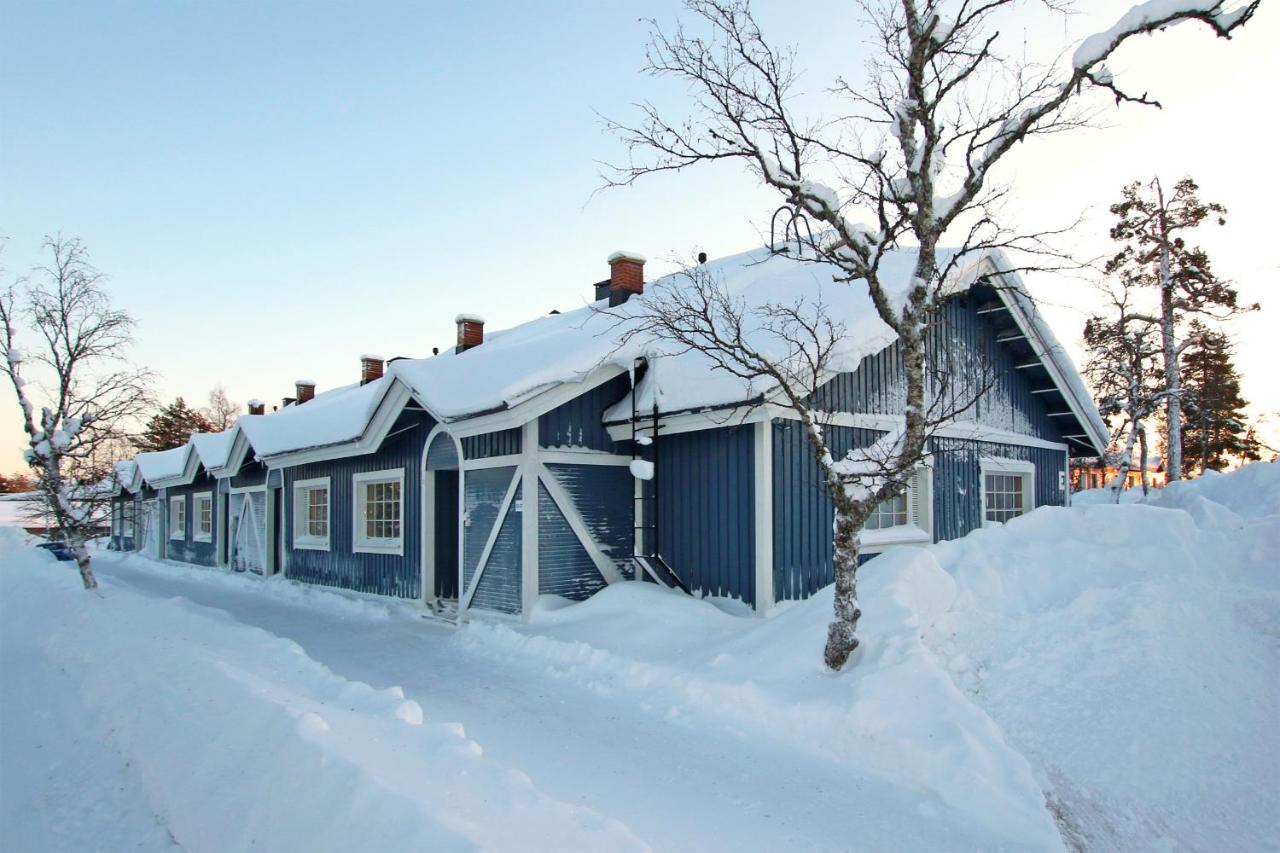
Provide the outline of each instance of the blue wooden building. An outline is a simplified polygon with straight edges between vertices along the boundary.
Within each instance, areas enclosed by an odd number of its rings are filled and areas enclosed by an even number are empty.
[[[610,257],[611,278],[596,285],[596,304],[485,336],[482,317],[459,314],[457,347],[428,359],[361,358],[358,382],[319,394],[304,380],[279,411],[246,415],[226,435],[194,437],[189,448],[138,457],[138,493],[121,488],[121,504],[149,488],[162,519],[161,557],[424,602],[444,613],[526,617],[541,594],[583,600],[612,582],[645,579],[697,594],[731,597],[763,612],[782,600],[802,598],[831,582],[831,508],[801,428],[773,387],[751,386],[717,371],[697,353],[672,353],[656,342],[622,333],[626,325],[598,308],[644,304],[643,258],[622,252]],[[959,276],[929,338],[936,373],[953,387],[987,385],[976,406],[938,431],[905,496],[880,508],[862,536],[865,552],[954,538],[1042,506],[1067,503],[1067,461],[1072,454],[1097,455],[1107,435],[1072,364],[999,254],[992,254]],[[818,399],[832,444],[841,452],[869,444],[900,421],[905,389],[898,346],[856,287],[831,284],[829,271],[760,250],[709,265],[742,300],[764,303],[789,289],[814,288],[847,325],[840,369],[824,376]],[[679,286],[672,276],[650,286]]]

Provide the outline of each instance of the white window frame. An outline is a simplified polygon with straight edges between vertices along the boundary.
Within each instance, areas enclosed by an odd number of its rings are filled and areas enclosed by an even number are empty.
[[[1023,509],[1020,515],[1025,515],[1035,509],[1035,465],[1029,461],[997,457],[981,457],[980,462],[980,510],[983,527],[996,527],[1006,522],[987,519],[986,497],[987,493],[986,480],[987,474],[1009,474],[1022,476]]]
[[[398,468],[353,474],[352,522],[353,526],[352,549],[354,553],[373,553],[403,555],[405,532],[407,520],[405,510],[404,468]],[[399,504],[400,536],[395,538],[370,538],[365,535],[366,527],[365,509],[366,505],[365,486],[371,483],[396,483],[399,488]]]
[[[879,529],[864,529],[860,534],[860,552],[865,553],[877,553],[891,546],[909,544],[928,544],[932,542],[932,468],[926,465],[917,469],[911,476],[905,494],[907,509],[907,523]]]
[[[192,538],[193,542],[209,543],[213,541],[214,523],[213,492],[201,492],[192,494]],[[201,530],[202,517],[201,506],[202,502],[207,502],[209,509],[209,531],[205,532]]]
[[[187,495],[169,497],[169,539],[176,541],[185,541],[187,537],[186,531],[187,513]],[[181,517],[181,524],[175,524],[175,518]],[[175,512],[175,508],[181,511]]]
[[[293,538],[292,547],[296,549],[308,550],[329,551],[333,529],[332,525],[333,493],[330,476],[295,481],[293,485]],[[327,494],[325,519],[327,535],[323,537],[311,535],[305,532],[308,518],[309,498],[310,491],[322,488]]]

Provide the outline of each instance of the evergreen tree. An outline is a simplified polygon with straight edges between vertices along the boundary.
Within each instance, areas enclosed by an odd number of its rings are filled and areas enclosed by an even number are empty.
[[[138,449],[144,451],[158,451],[179,447],[187,443],[193,433],[214,431],[214,427],[202,413],[187,406],[184,399],[180,397],[151,418],[145,431],[134,442]]]
[[[1224,469],[1232,459],[1242,460],[1260,460],[1260,444],[1246,425],[1244,409],[1248,405],[1240,394],[1240,378],[1232,361],[1233,348],[1225,335],[1211,330],[1196,321],[1190,329],[1195,343],[1182,356],[1184,420],[1181,436],[1183,473]]]
[[[1154,288],[1158,305],[1143,319],[1159,329],[1165,398],[1165,425],[1169,438],[1166,446],[1169,479],[1177,480],[1185,468],[1182,462],[1183,399],[1181,369],[1183,353],[1195,342],[1195,336],[1186,334],[1187,324],[1199,317],[1222,319],[1240,311],[1256,310],[1258,306],[1240,306],[1235,288],[1216,277],[1204,250],[1187,244],[1183,234],[1210,219],[1224,225],[1226,210],[1222,205],[1199,200],[1197,184],[1190,177],[1180,180],[1168,194],[1157,177],[1146,185],[1136,182],[1122,189],[1123,200],[1109,208],[1119,219],[1111,230],[1111,236],[1124,246],[1107,264],[1106,273],[1117,277],[1124,285]]]

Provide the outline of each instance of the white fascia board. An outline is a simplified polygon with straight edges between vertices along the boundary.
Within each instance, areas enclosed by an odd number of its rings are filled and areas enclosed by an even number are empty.
[[[660,436],[710,429],[732,427],[764,421],[776,416],[773,412],[778,408],[772,404],[753,404],[659,416],[659,432]],[[606,430],[614,441],[630,440],[633,434],[630,422],[607,425]],[[653,437],[652,417],[637,419],[634,432],[638,436]]]
[[[409,387],[396,377],[389,385],[359,437],[353,440],[327,446],[261,457],[260,460],[272,468],[286,468],[316,462],[366,455],[377,451],[409,401],[414,399]]]
[[[239,472],[247,458],[251,445],[247,436],[238,423],[233,428],[235,432],[232,441],[232,446],[228,454],[224,466],[211,469],[210,473],[217,479],[224,479],[232,476]]]
[[[192,445],[189,443],[184,445],[185,453],[185,459],[182,473],[168,477],[159,477],[148,482],[154,488],[164,488],[176,486],[188,485],[193,482],[200,467],[200,463]]]
[[[526,396],[517,403],[499,411],[469,417],[465,416],[442,422],[447,424],[450,432],[459,438],[520,427],[561,405],[590,390],[627,372],[625,368],[614,365],[605,365],[592,371],[580,381],[556,383],[543,391]],[[424,408],[429,408],[419,399]]]
[[[1077,373],[1065,353],[1045,339],[1040,328],[1045,322],[1039,315],[1019,273],[1004,271],[988,258],[983,274],[999,277],[1003,283],[996,290],[1018,327],[1026,337],[1037,357],[1045,367],[1056,387],[1099,451],[1109,445],[1109,437],[1102,425],[1091,398],[1080,399],[1079,394],[1082,384],[1070,381],[1068,376]],[[1003,259],[1002,252],[996,256]]]

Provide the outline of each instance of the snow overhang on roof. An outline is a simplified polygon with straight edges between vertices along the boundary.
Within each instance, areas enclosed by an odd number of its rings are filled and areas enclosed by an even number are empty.
[[[139,467],[135,461],[130,460],[115,462],[113,466],[113,473],[114,493],[119,494],[121,490],[137,493],[141,489],[143,481]]]
[[[210,472],[226,467],[235,437],[234,425],[231,429],[217,433],[196,433],[191,436],[190,441],[201,464]]]
[[[199,461],[195,454],[193,446],[189,443],[180,447],[167,450],[139,454],[134,460],[147,484],[155,488],[160,488],[188,484],[193,481],[199,468]]]
[[[388,375],[366,383],[349,385],[319,394],[305,403],[262,416],[242,416],[236,424],[245,441],[236,440],[230,462],[236,463],[236,456],[250,446],[258,460],[271,464],[300,464],[320,454],[329,458],[373,451],[410,398],[408,387]]]

